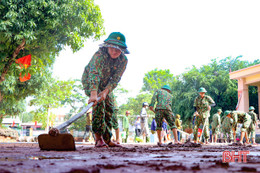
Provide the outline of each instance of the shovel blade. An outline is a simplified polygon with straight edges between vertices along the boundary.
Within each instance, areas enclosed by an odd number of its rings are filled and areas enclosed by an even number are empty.
[[[38,143],[41,150],[48,150],[65,151],[74,151],[76,150],[75,146],[75,142],[73,136],[70,134],[59,134],[56,136],[52,136],[48,134],[42,134],[38,136]]]

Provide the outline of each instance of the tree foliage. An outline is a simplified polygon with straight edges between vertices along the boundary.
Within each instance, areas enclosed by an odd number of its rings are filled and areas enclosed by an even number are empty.
[[[156,69],[151,71],[150,71],[146,73],[144,78],[143,79],[143,84],[142,91],[147,91],[152,92],[160,88],[164,85],[171,83],[172,83],[173,79],[174,79],[173,74],[170,73],[170,70],[166,69],[167,70],[160,70]]]
[[[46,68],[50,67],[54,63],[55,57],[65,46],[69,46],[74,52],[78,50],[84,46],[84,41],[88,38],[98,39],[104,34],[103,21],[99,7],[95,5],[93,0],[59,0],[61,1],[46,0],[8,1],[4,0],[0,2],[0,75],[0,83],[10,76],[15,76],[17,79],[20,72],[16,67],[15,60],[25,55],[30,54],[32,55],[32,66],[25,71],[30,72],[32,76]],[[4,94],[0,91],[0,97]]]
[[[131,115],[129,116],[129,120],[132,125],[133,125],[136,119],[136,116],[141,114],[140,113],[142,108],[142,103],[144,102],[148,102],[148,104],[151,100],[152,96],[150,93],[146,92],[143,92],[139,94],[135,97],[136,98],[130,97],[128,100],[126,104],[122,104],[119,108],[119,115],[125,115],[126,111],[130,111]],[[149,124],[151,121],[151,119],[154,114],[153,112],[147,109],[147,113],[150,115]]]
[[[70,118],[81,111],[84,106],[87,106],[88,97],[85,95],[81,81],[77,79],[74,80],[74,84],[72,86],[72,92],[70,96],[65,98],[62,102],[63,105],[66,105],[70,107],[70,110],[67,115],[66,113],[65,120],[71,119]],[[79,130],[85,130],[86,122],[86,116],[84,115],[75,122],[71,124],[70,129]]]
[[[62,100],[65,100],[66,98],[71,96],[72,86],[74,83],[74,81],[60,81],[50,77],[44,84],[44,85],[33,97],[30,101],[30,106],[32,106],[36,107],[36,109],[32,111],[30,112],[32,113],[34,117],[34,121],[42,122],[43,123],[43,127],[46,127],[48,112],[49,110],[54,108],[58,108],[62,106]],[[55,114],[51,114],[50,119],[49,119],[52,124],[55,118]]]
[[[180,114],[183,121],[184,127],[191,126],[191,122],[194,111],[195,111],[193,106],[195,97],[198,96],[198,92],[197,92],[200,87],[204,87],[208,91],[207,95],[211,96],[216,103],[216,107],[212,107],[211,114],[215,113],[219,107],[223,110],[234,110],[236,106],[238,98],[237,89],[237,81],[229,79],[229,72],[230,70],[234,71],[248,67],[260,63],[260,60],[256,60],[252,62],[244,61],[240,60],[241,56],[239,56],[234,58],[230,57],[225,58],[220,60],[216,59],[212,59],[211,63],[204,65],[199,68],[192,66],[188,71],[177,76],[172,75],[169,70],[160,70],[156,69],[149,72],[145,74],[143,88],[142,86],[142,91],[148,91],[148,93],[141,93],[135,97],[129,98],[127,104],[122,105],[120,108],[120,114],[124,114],[127,109],[134,114],[132,115],[139,115],[141,108],[141,104],[145,101],[149,103],[153,93],[157,89],[166,84],[170,85],[172,89],[173,99],[173,105],[172,109],[175,114]],[[256,108],[256,112],[258,110],[257,99],[257,88],[253,86],[249,86],[249,92],[250,104]]]
[[[43,74],[39,73],[32,76],[30,80],[27,81],[22,83],[14,76],[10,76],[4,81],[0,84],[0,89],[3,95],[2,100],[3,100],[0,104],[0,115],[6,116],[5,115],[15,116],[25,111],[26,107],[26,105],[25,98],[31,95],[36,94],[39,92],[40,88],[44,87],[44,83],[47,82],[46,76],[50,75],[50,72],[46,69]]]
[[[234,110],[236,106],[237,102],[237,81],[229,79],[229,72],[230,68],[234,71],[254,65],[260,63],[259,59],[253,62],[243,61],[239,60],[240,56],[233,59],[230,57],[221,60],[213,59],[208,65],[204,65],[200,68],[192,67],[189,71],[178,76],[176,81],[171,84],[173,90],[174,100],[173,108],[174,112],[180,114],[185,122],[190,122],[192,118],[194,112],[193,105],[195,97],[199,94],[197,92],[200,87],[204,87],[208,91],[207,95],[211,96],[216,103],[216,106],[212,108],[211,113],[215,113],[219,107],[223,110]],[[249,88],[249,92],[251,93],[251,87]],[[250,93],[250,97],[254,96]]]

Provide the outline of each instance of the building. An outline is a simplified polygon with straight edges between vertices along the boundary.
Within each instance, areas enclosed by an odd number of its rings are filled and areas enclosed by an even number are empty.
[[[246,68],[242,69],[232,72],[229,73],[230,77],[230,79],[236,79],[238,82],[238,106],[237,104],[238,110],[240,110],[246,112],[250,111],[249,110],[249,96],[248,87],[250,86],[254,86],[258,87],[258,112],[260,112],[260,105],[259,107],[260,99],[260,64],[259,64]]]
[[[42,130],[42,123],[32,122],[30,122],[22,123],[19,117],[18,116],[16,117],[3,118],[2,125],[8,128],[8,127],[17,131],[18,131],[20,137],[21,136],[37,136],[45,132],[46,131]]]

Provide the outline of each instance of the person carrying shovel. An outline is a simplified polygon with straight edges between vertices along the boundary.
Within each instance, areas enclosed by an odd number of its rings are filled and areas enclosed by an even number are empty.
[[[169,85],[164,85],[162,88],[157,90],[154,94],[151,100],[151,104],[149,106],[150,110],[154,112],[155,112],[155,120],[157,124],[156,130],[158,135],[159,142],[156,144],[161,147],[165,146],[162,143],[162,138],[161,134],[162,130],[163,118],[168,122],[169,126],[173,133],[176,145],[181,143],[178,141],[177,132],[177,128],[175,125],[174,116],[172,110],[172,100],[171,89]],[[154,111],[154,106],[157,101],[156,109]]]
[[[208,119],[210,115],[211,106],[215,106],[215,102],[214,101],[210,96],[204,94],[207,92],[205,88],[202,87],[198,90],[199,96],[196,97],[194,101],[195,114],[196,116],[194,130],[194,143],[197,143],[198,141],[198,129],[201,124],[203,125],[202,133],[203,133],[205,139],[205,143],[208,144],[209,134],[209,123]]]
[[[128,62],[127,58],[124,54],[129,54],[125,41],[125,37],[122,33],[118,32],[112,32],[109,36],[100,47],[98,51],[94,54],[92,58],[88,64],[85,68],[82,77],[82,82],[84,90],[86,94],[89,98],[88,103],[94,102],[93,109],[93,121],[92,127],[96,137],[95,147],[114,147],[119,145],[111,141],[112,134],[110,130],[111,125],[112,121],[111,121],[114,108],[114,101],[112,92],[116,87],[120,80],[126,68]],[[98,96],[100,98],[98,101]]]

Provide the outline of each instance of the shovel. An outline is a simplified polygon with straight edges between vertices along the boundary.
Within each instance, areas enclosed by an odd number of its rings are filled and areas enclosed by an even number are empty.
[[[192,135],[179,129],[176,130],[179,131],[179,132],[184,134],[188,136]]]
[[[184,134],[188,137],[186,137],[187,141],[190,141],[191,139],[191,134],[190,134],[179,129],[176,130],[179,131],[179,132]]]
[[[66,151],[72,151],[76,150],[74,137],[70,134],[69,133],[61,134],[57,133],[55,136],[48,134],[42,134],[38,136],[38,143],[41,150],[47,150]],[[83,110],[71,118],[67,121],[54,128],[57,129],[57,132],[67,127],[81,117],[93,106],[94,102],[92,102],[82,109]],[[101,100],[99,96],[97,101]]]

